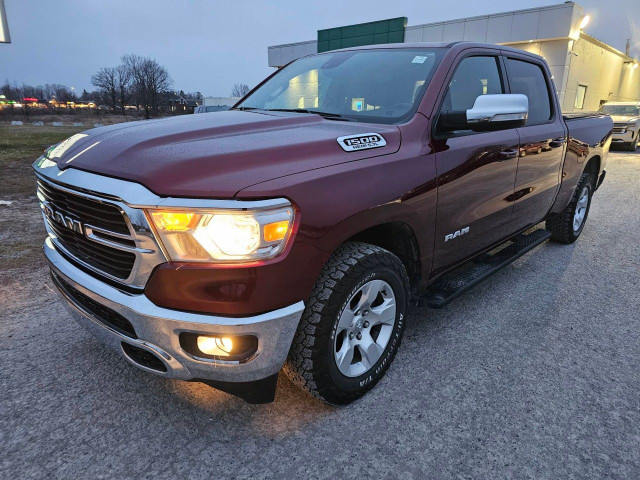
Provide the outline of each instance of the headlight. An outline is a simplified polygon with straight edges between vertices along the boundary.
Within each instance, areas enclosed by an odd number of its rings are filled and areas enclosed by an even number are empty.
[[[291,233],[293,223],[294,209],[290,206],[276,208],[256,210],[215,210],[195,208],[191,209],[149,209],[147,212],[171,260],[180,261],[234,263],[273,258],[282,252]]]

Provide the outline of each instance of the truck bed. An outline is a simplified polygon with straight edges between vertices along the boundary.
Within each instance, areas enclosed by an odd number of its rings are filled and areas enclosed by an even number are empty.
[[[595,111],[589,111],[587,112],[573,112],[563,113],[563,117],[565,121],[568,121],[576,119],[594,117],[603,116],[607,116]]]
[[[610,116],[594,112],[580,112],[576,113],[563,114],[568,130],[569,141],[577,141],[582,144],[591,148],[602,147],[605,141],[610,135],[613,128],[613,122]]]

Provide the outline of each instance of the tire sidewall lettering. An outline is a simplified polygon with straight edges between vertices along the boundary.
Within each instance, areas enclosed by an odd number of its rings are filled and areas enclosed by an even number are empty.
[[[334,355],[333,351],[338,327],[338,323],[344,311],[348,306],[350,300],[364,284],[374,279],[383,279],[389,283],[396,294],[396,298],[403,300],[398,305],[404,305],[404,293],[398,284],[399,280],[395,274],[390,275],[384,275],[379,271],[374,271],[363,276],[349,292],[334,318],[334,320],[329,339],[328,351],[332,364],[331,368],[342,380],[360,388],[364,387],[376,381],[390,365],[401,341],[404,323],[404,311],[399,306],[396,316],[396,320],[393,333],[386,348],[386,352],[382,358],[378,360],[375,366],[366,373],[364,378],[360,377],[351,378],[344,376],[339,372],[335,363]]]

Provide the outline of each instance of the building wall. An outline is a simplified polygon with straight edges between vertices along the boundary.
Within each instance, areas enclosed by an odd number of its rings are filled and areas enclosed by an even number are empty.
[[[437,42],[472,41],[505,45],[541,55],[548,62],[563,111],[570,112],[575,110],[576,95],[579,84],[587,87],[582,111],[596,110],[603,101],[640,101],[640,67],[634,68],[630,58],[615,49],[580,31],[580,24],[585,15],[584,9],[576,3],[567,2],[562,4],[490,15],[405,27],[405,42]],[[316,40],[269,47],[269,65],[279,67],[297,58],[316,52],[317,44]]]
[[[228,106],[230,107],[236,104],[241,98],[235,97],[204,97],[202,105],[207,106]]]
[[[281,67],[294,60],[303,56],[317,53],[317,43],[316,39],[311,41],[307,41],[281,45],[269,46],[268,49],[268,64],[272,67]]]
[[[521,42],[527,42],[531,40],[565,38],[578,35],[579,25],[584,15],[584,10],[580,5],[569,2],[563,4],[546,7],[522,10],[476,17],[472,17],[449,21],[410,26],[406,28],[405,37],[405,42],[438,42],[469,41],[502,44]]]
[[[510,47],[516,48],[542,56],[546,60],[549,65],[556,92],[560,98],[561,106],[566,92],[566,85],[569,71],[568,58],[570,54],[570,48],[571,40],[567,39],[518,43],[509,44]]]
[[[571,1],[562,4],[482,16],[465,18],[456,20],[409,26],[405,29],[404,41],[408,43],[413,42],[437,42],[470,41],[505,44],[542,40],[576,38],[579,33],[579,25],[584,15],[584,9],[579,5]],[[318,41],[309,41],[278,45],[268,47],[268,66],[280,67],[298,58],[318,52]]]
[[[584,111],[595,110],[605,101],[640,101],[640,68],[633,68],[633,63],[627,63],[630,59],[597,41],[583,34],[578,40],[571,42],[568,75],[565,94],[562,103],[563,111],[575,111],[575,102],[578,85],[583,85],[587,87],[583,109]]]

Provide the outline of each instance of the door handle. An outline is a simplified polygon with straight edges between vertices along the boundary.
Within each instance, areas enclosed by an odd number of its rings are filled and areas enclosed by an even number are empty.
[[[519,151],[518,147],[513,149],[505,149],[500,151],[499,154],[499,159],[501,160],[505,160],[509,159],[516,158],[519,156]]]
[[[560,147],[566,143],[566,138],[564,137],[561,137],[551,140],[549,144],[551,146],[549,147],[555,148]]]

